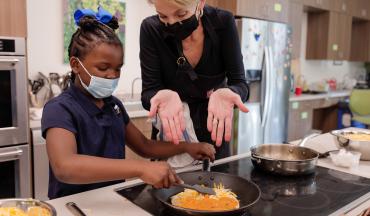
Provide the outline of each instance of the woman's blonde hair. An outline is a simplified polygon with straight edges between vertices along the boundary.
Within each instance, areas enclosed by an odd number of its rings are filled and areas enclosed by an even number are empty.
[[[194,4],[200,0],[166,0],[169,2],[179,6],[189,6]],[[148,0],[149,3],[153,4],[155,0]]]

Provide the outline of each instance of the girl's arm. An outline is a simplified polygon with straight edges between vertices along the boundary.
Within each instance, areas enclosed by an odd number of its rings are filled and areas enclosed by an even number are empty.
[[[84,184],[118,180],[129,178],[139,177],[145,182],[153,185],[158,188],[164,187],[168,187],[174,182],[178,181],[177,176],[167,163],[163,162],[154,162],[134,160],[112,159],[86,155],[81,155],[77,153],[77,146],[74,133],[61,128],[49,128],[46,135],[47,151],[52,169],[57,179],[62,182],[72,184]]]
[[[162,159],[186,152],[190,154],[193,158],[198,159],[209,158],[213,161],[215,158],[215,148],[211,144],[203,143],[190,143],[180,142],[177,146],[172,143],[147,139],[136,127],[131,121],[125,126],[126,134],[126,144],[134,151],[138,154],[144,157],[150,157]]]

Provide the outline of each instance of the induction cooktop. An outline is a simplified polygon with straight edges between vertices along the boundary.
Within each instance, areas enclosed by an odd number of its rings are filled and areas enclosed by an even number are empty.
[[[261,199],[254,205],[243,215],[260,216],[300,215],[301,216],[337,215],[350,210],[370,198],[370,179],[365,178],[321,167],[317,167],[315,174],[296,177],[285,177],[270,174],[254,168],[249,157],[211,167],[211,171],[228,173],[240,176],[249,180],[257,184],[261,191]],[[164,215],[168,216],[172,215],[161,203],[154,198],[151,193],[152,187],[145,184],[141,184],[133,187],[117,190],[118,193],[149,213],[153,215]]]

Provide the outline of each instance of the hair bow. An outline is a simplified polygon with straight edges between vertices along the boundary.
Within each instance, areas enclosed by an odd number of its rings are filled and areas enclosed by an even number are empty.
[[[98,11],[97,13],[94,11],[90,9],[77,9],[74,14],[74,16],[75,24],[78,25],[80,19],[85,16],[90,16],[94,17],[100,22],[104,24],[106,24],[110,22],[113,16],[107,11],[105,10],[100,6],[98,7]]]

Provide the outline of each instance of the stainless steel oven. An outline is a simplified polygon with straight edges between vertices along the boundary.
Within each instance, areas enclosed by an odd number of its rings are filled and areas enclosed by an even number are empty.
[[[32,196],[31,183],[31,179],[30,148],[28,144],[9,147],[4,147],[0,148],[0,198],[10,198],[17,197],[28,198]]]
[[[31,182],[31,166],[29,138],[28,103],[27,90],[27,79],[25,53],[25,38],[13,38],[0,36],[0,198],[21,197],[32,197]]]
[[[14,38],[0,37],[0,147],[20,144],[28,142],[28,111],[27,88],[27,78],[25,58],[25,38]]]

